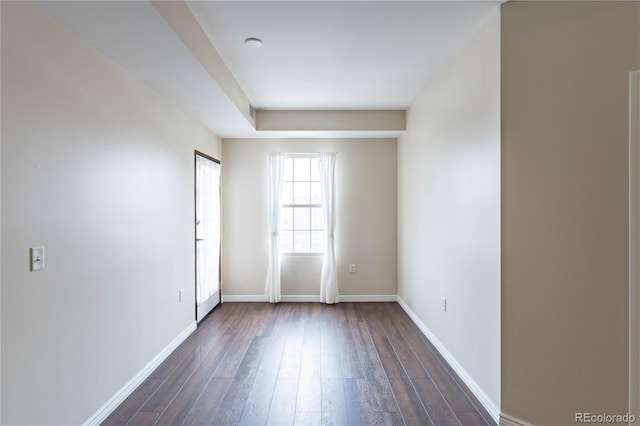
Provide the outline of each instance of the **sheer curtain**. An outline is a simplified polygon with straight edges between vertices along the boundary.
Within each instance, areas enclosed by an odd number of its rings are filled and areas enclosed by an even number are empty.
[[[270,303],[276,303],[282,300],[281,290],[280,263],[280,247],[279,234],[281,199],[281,192],[283,179],[284,161],[284,154],[280,152],[271,152],[268,158],[268,207],[270,234],[269,259],[268,270],[265,287],[265,293],[268,298]]]
[[[326,229],[326,246],[324,256],[321,276],[320,295],[320,301],[329,304],[338,303],[339,301],[337,273],[334,238],[335,220],[335,172],[336,152],[318,153],[318,161],[322,199],[322,206]]]
[[[196,296],[198,306],[219,290],[220,222],[219,188],[220,184],[220,164],[196,155],[196,169],[198,185],[196,199],[196,238],[198,246],[196,251],[197,259],[196,283],[197,287]]]

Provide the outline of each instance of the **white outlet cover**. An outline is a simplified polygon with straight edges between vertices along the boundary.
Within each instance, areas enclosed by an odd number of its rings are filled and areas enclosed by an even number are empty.
[[[42,246],[40,247],[34,247],[30,249],[31,255],[31,260],[30,258],[31,266],[31,271],[36,271],[44,269],[45,265],[44,251],[44,247]]]

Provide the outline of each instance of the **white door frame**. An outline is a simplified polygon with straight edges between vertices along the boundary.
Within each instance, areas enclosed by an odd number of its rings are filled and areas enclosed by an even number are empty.
[[[630,73],[629,88],[629,193],[629,414],[635,415],[636,421],[640,418],[640,70]]]
[[[198,222],[197,212],[198,208],[198,158],[217,164],[219,168],[221,165],[220,161],[208,155],[196,150],[194,160],[194,184],[195,208],[194,210],[195,246],[195,310],[196,322],[199,323],[216,306],[221,302],[221,294],[220,271],[221,273],[220,257],[218,257],[218,276],[214,278],[216,280],[217,290],[212,296],[198,304],[197,300],[198,296],[198,269],[200,265],[198,263],[198,243],[204,243],[204,241],[199,239],[197,230]],[[220,189],[218,186],[218,197],[220,197]],[[205,235],[203,238],[207,238]]]

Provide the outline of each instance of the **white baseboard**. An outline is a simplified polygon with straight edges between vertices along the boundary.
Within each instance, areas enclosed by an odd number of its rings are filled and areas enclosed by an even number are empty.
[[[451,367],[458,375],[476,397],[493,418],[496,423],[500,423],[500,412],[493,402],[467,372],[462,366],[421,320],[411,309],[399,295],[396,300],[422,332],[434,346]]]
[[[83,424],[88,425],[99,425],[151,374],[188,336],[196,330],[197,326],[196,322],[194,321],[176,337],[141,370],[95,413]]]
[[[397,302],[397,295],[339,295],[339,302]]]
[[[339,302],[397,302],[397,296],[395,295],[339,295]],[[263,295],[222,295],[222,302],[268,302],[268,299]],[[282,302],[320,302],[320,298],[319,295],[282,295]]]
[[[319,303],[320,299],[319,295],[282,295],[282,302],[312,302]]]
[[[535,426],[532,424],[524,421],[504,413],[500,413],[500,420],[499,425],[502,426]]]
[[[229,302],[268,302],[268,298],[264,295],[222,295],[222,303]]]

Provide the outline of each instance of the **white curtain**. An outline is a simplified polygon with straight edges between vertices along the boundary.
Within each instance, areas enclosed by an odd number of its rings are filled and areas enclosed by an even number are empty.
[[[320,295],[320,302],[329,304],[338,303],[339,301],[337,273],[334,236],[335,224],[335,171],[336,153],[332,152],[318,153],[318,161],[321,191],[322,197],[322,206],[326,227],[326,246],[324,256],[321,276]]]
[[[211,297],[219,288],[220,224],[220,199],[219,195],[220,187],[220,164],[200,156],[196,156],[196,180],[198,184],[196,198],[196,232],[197,248],[196,252],[197,258],[196,287],[196,301],[199,305]]]
[[[265,293],[270,303],[276,303],[282,300],[281,289],[280,264],[280,249],[279,232],[280,222],[281,194],[283,178],[284,162],[284,154],[279,152],[271,152],[268,158],[268,207],[270,234],[269,259],[268,270],[265,287]]]

